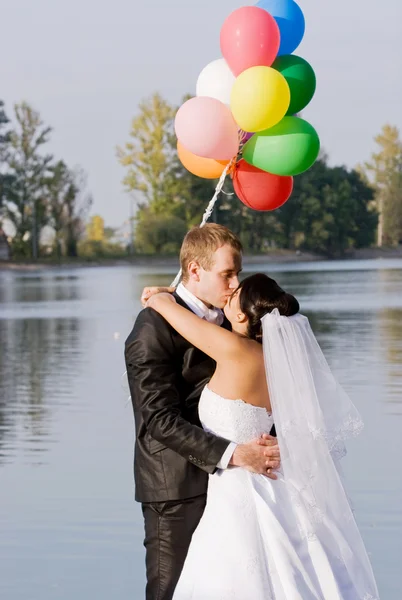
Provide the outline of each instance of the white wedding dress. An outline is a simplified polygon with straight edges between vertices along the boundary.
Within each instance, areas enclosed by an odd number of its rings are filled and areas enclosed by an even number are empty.
[[[360,592],[362,570],[361,559],[366,552],[359,547],[355,557],[352,549],[348,559],[350,563],[347,569],[339,556],[333,555],[317,536],[306,536],[301,525],[306,515],[301,514],[305,508],[297,503],[292,484],[284,479],[283,473],[279,472],[277,482],[260,475],[253,474],[243,469],[229,468],[210,476],[206,509],[198,527],[194,533],[182,574],[174,595],[174,600],[372,600],[378,598],[373,577],[368,576],[365,595]],[[206,386],[200,399],[199,413],[202,424],[206,430],[239,443],[247,442],[272,429],[273,418],[265,409],[253,406],[240,400],[230,400],[220,397]],[[337,522],[327,524],[335,537],[342,534]]]

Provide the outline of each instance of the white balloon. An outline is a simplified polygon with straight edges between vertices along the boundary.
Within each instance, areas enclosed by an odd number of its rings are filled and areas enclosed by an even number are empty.
[[[221,58],[209,63],[202,71],[199,76],[197,81],[196,92],[196,96],[208,96],[219,100],[226,105],[230,105],[230,100],[232,88],[236,78],[231,71],[225,59]]]

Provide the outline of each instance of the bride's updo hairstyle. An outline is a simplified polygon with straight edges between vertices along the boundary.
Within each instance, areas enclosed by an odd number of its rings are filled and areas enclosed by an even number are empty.
[[[239,284],[238,290],[240,290],[239,302],[241,311],[248,317],[248,329],[247,334],[249,338],[262,343],[262,325],[261,320],[264,315],[271,312],[276,308],[282,316],[292,316],[298,313],[300,308],[299,303],[294,296],[284,291],[277,283],[277,282],[264,274],[259,273],[248,277]]]

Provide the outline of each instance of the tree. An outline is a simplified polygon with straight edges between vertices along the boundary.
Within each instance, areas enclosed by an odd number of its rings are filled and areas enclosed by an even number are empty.
[[[326,156],[322,155],[312,168],[294,179],[294,191],[289,201],[280,209],[274,213],[282,227],[282,231],[279,237],[279,245],[295,249],[299,248],[323,253],[329,256],[342,256],[346,250],[370,245],[373,241],[377,222],[377,215],[370,207],[373,196],[372,190],[362,179],[356,171],[349,171],[343,167],[329,168],[326,162]]]
[[[274,245],[277,237],[278,222],[274,212],[264,212],[252,210],[244,205],[236,196],[230,178],[225,181],[224,191],[225,193],[218,199],[212,220],[221,224],[236,232],[242,243],[245,252],[254,253],[260,253],[266,251],[269,246]]]
[[[78,257],[78,242],[85,230],[85,220],[93,202],[92,195],[86,190],[87,184],[87,179],[86,175],[82,169],[77,167],[75,170],[71,171],[71,180],[65,196],[65,209],[64,226],[66,245],[66,253],[68,257]]]
[[[377,221],[375,211],[371,210],[372,190],[357,174],[342,167],[332,169],[328,166],[326,157],[324,153],[310,170],[295,178],[293,197],[281,208],[273,212],[258,212],[250,209],[235,198],[229,176],[225,183],[224,191],[230,195],[220,195],[210,220],[227,226],[238,234],[246,251],[256,253],[265,251],[269,247],[303,248],[324,253],[331,256],[341,255],[348,249],[371,244]],[[119,160],[128,170],[124,180],[127,190],[141,193],[141,199],[136,216],[136,248],[142,252],[157,252],[178,246],[180,239],[188,228],[199,223],[206,208],[213,195],[217,182],[196,177],[185,169],[178,158],[173,130],[173,120],[176,110],[157,94],[141,104],[139,114],[133,121],[130,135],[132,139],[123,149],[118,149]],[[171,227],[170,233],[163,232],[164,227]]]
[[[10,141],[10,134],[7,128],[9,121],[4,109],[4,102],[0,100],[0,175],[3,170],[3,163],[6,157],[7,148]]]
[[[10,142],[7,157],[8,168],[11,178],[7,190],[6,215],[13,223],[16,229],[16,234],[14,242],[23,246],[27,238],[32,237],[32,256],[36,259],[38,252],[38,232],[40,228],[46,221],[46,183],[52,156],[48,154],[42,154],[42,147],[48,142],[51,128],[44,126],[39,114],[25,102],[15,105],[16,128],[11,131],[9,137]]]
[[[133,119],[130,132],[131,142],[126,143],[124,148],[118,147],[117,154],[121,165],[127,168],[127,172],[123,182],[127,190],[131,192],[140,192],[143,200],[139,203],[140,207],[148,206],[153,214],[163,213],[172,203],[174,190],[176,186],[173,171],[176,151],[174,137],[173,124],[175,109],[157,93],[150,98],[143,101],[139,106],[139,115]]]
[[[8,128],[9,120],[4,109],[4,102],[0,100],[0,210],[5,199],[7,188],[11,185],[12,178],[7,171],[6,161],[10,142],[10,132]]]
[[[373,197],[372,191],[363,183],[355,172],[348,172],[342,166],[329,170],[329,180],[324,187],[319,198],[319,206],[315,197],[308,199],[302,213],[301,223],[304,231],[304,238],[303,247],[312,250],[322,252],[329,256],[342,256],[346,250],[358,247],[369,246],[373,241],[377,219],[375,214],[369,211],[368,207]]]
[[[385,242],[390,245],[397,245],[402,244],[402,160],[396,167],[394,172],[390,178],[390,183],[387,195],[385,196],[384,207],[384,222]]]
[[[5,112],[4,106],[4,102],[0,99],[0,159],[3,160],[4,156],[4,151],[6,147],[9,142],[9,131],[4,131],[4,127],[9,124],[9,120]]]
[[[71,257],[77,256],[77,243],[85,229],[85,219],[92,203],[92,197],[86,190],[86,177],[81,168],[70,170],[64,161],[59,161],[49,167],[49,175],[46,179],[46,201],[48,221],[55,231],[56,253],[59,258],[65,253]]]
[[[375,140],[380,149],[377,153],[373,153],[371,160],[364,165],[363,170],[374,189],[375,195],[375,200],[379,217],[377,241],[377,246],[398,244],[402,239],[402,144],[398,129],[390,125],[385,125]]]
[[[280,224],[280,233],[278,237],[278,242],[280,246],[288,249],[297,249],[304,238],[304,226],[308,225],[308,221],[302,225],[303,214],[312,211],[317,212],[320,208],[320,196],[321,192],[328,180],[327,175],[328,168],[326,155],[323,152],[321,156],[309,170],[299,176],[294,178],[294,187],[290,200],[274,213]],[[306,211],[305,204],[309,198],[309,210]]]
[[[212,197],[213,197],[217,181],[215,180],[204,179],[193,175],[187,171],[177,157],[177,163],[175,167],[176,189],[175,201],[170,204],[169,212],[184,221],[187,225],[188,229],[200,223],[205,210]],[[215,221],[217,217],[216,210],[212,218]]]
[[[174,216],[157,215],[143,211],[137,225],[135,244],[137,252],[149,254],[157,253],[158,254],[170,254],[177,253],[180,248],[183,239],[187,231],[187,227],[184,221]]]
[[[104,220],[100,215],[96,215],[91,218],[89,223],[87,227],[87,236],[90,241],[103,242],[105,238],[105,233]]]
[[[72,183],[72,175],[64,161],[58,161],[56,164],[51,166],[49,176],[47,180],[49,221],[55,232],[56,255],[59,259],[62,255],[63,251],[62,247],[65,240],[66,206]]]
[[[115,228],[106,226],[108,227],[104,227],[104,237],[107,242],[110,242],[116,235],[117,230]]]
[[[129,192],[140,192],[140,198],[136,219],[135,238],[140,241],[140,247],[150,248],[149,239],[152,227],[157,226],[158,232],[165,217],[175,217],[166,223],[175,223],[173,237],[183,229],[182,225],[184,221],[186,229],[200,222],[204,211],[214,192],[215,184],[210,181],[201,179],[190,174],[182,165],[178,159],[174,131],[174,118],[177,108],[171,105],[158,94],[140,103],[138,116],[133,119],[130,134],[132,140],[122,148],[118,148],[117,152],[120,163],[128,169],[123,182]],[[143,238],[144,232],[147,237],[147,242]],[[160,215],[161,219],[153,218]],[[158,241],[158,247],[162,246]]]

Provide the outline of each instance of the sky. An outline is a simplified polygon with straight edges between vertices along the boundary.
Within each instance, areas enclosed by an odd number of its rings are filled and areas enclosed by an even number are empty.
[[[139,102],[158,91],[169,101],[178,104],[185,93],[194,93],[198,75],[206,64],[220,56],[219,33],[225,18],[235,9],[252,3],[239,0],[112,0],[2,0],[0,43],[0,99],[5,100],[7,113],[11,118],[14,103],[26,100],[40,113],[43,121],[54,128],[48,150],[71,167],[79,165],[88,173],[88,187],[94,197],[93,214],[101,214],[108,226],[119,227],[128,218],[130,198],[121,184],[125,172],[116,159],[116,146],[129,141],[130,121],[137,113]],[[303,116],[317,129],[331,164],[343,164],[350,168],[367,159],[375,149],[374,137],[385,123],[396,125],[402,132],[402,0],[298,0],[306,19],[306,36],[295,53],[307,59],[316,71],[318,85],[316,94]]]

